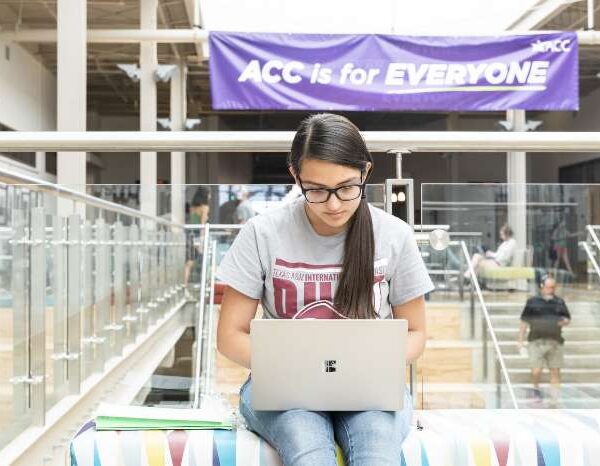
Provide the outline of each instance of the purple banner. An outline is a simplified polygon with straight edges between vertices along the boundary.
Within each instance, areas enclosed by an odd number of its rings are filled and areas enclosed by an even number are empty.
[[[209,38],[212,103],[213,109],[236,110],[345,110],[368,111],[404,110],[425,111],[495,111],[511,109],[538,110],[575,110],[579,109],[578,92],[578,47],[576,34],[571,32],[489,37],[444,37],[373,35],[336,35],[212,32]]]

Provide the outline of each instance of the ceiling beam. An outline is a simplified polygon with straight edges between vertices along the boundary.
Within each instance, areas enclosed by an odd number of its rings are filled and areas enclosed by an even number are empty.
[[[162,29],[152,30],[130,29],[88,29],[88,43],[103,43],[107,44],[116,43],[127,43],[136,44],[141,42],[152,41],[163,43],[187,43],[206,42],[208,39],[208,32],[202,30],[180,29]],[[52,29],[31,29],[33,30],[5,31],[0,32],[0,41],[27,42],[46,42],[51,43],[56,42],[57,32]]]
[[[567,8],[571,3],[575,3],[582,0],[538,0],[533,6],[529,8],[519,17],[510,24],[506,29],[516,31],[527,31],[539,28]]]
[[[202,29],[203,25],[200,8],[200,0],[183,0],[189,24],[191,28],[196,29]],[[198,61],[201,61],[205,56],[205,54],[202,45],[198,43],[194,43]]]
[[[88,43],[113,44],[134,44],[147,41],[152,41],[160,43],[207,43],[209,35],[208,31],[195,29],[163,29],[151,30],[129,29],[88,29]],[[56,30],[48,29],[34,29],[32,30],[8,31],[0,31],[0,41],[9,42],[51,43],[56,42]],[[576,31],[580,45],[600,45],[600,31]],[[494,35],[499,37],[522,33],[518,31],[505,31],[507,32]],[[530,33],[551,32],[549,31],[523,31]]]

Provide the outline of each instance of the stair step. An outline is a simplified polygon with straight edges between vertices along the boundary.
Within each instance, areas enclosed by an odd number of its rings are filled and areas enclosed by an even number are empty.
[[[486,299],[486,307],[490,315],[502,315],[506,314],[511,315],[520,315],[525,305],[526,301],[520,302],[496,302]],[[566,303],[570,313],[573,315],[591,315],[600,316],[600,304],[596,302],[575,302],[567,301]]]
[[[579,382],[596,383],[600,381],[600,369],[570,368],[563,368],[561,371],[561,378],[562,382]],[[507,370],[511,383],[526,383],[530,381],[531,375],[530,369],[526,368],[508,368]],[[544,382],[549,382],[549,372],[544,369],[541,380]]]
[[[600,328],[581,328],[568,326],[563,329],[562,334],[567,341],[586,340],[591,340],[595,339],[600,340]],[[519,330],[517,326],[512,327],[493,327],[498,340],[517,340]]]
[[[430,347],[429,342],[417,365],[417,380],[423,380],[430,383],[439,382],[470,383],[473,379],[472,356],[473,345],[469,344],[465,345],[460,343],[447,345],[433,344]]]
[[[573,317],[568,327],[569,328],[587,328],[591,327],[600,328],[600,315],[596,316],[592,315],[577,315]],[[512,326],[516,328],[518,327],[521,320],[520,318],[520,314],[511,315],[507,314],[494,315],[490,315],[493,326],[505,327]]]
[[[564,368],[593,369],[600,369],[600,355],[594,354],[565,354],[564,359]],[[510,355],[506,354],[504,358],[507,368],[529,368],[529,358],[526,356],[522,356],[519,354],[514,354]]]
[[[594,340],[573,340],[571,341],[567,340],[564,344],[564,351],[565,355],[595,355],[600,354],[600,341]],[[518,354],[517,340],[505,340],[503,341],[499,341],[500,348],[503,355],[513,355]]]

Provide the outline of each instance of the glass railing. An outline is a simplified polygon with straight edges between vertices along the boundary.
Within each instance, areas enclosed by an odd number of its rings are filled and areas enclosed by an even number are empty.
[[[417,233],[417,239],[423,260],[437,289],[428,297],[426,310],[428,340],[423,354],[416,364],[416,406],[422,409],[483,408],[516,408],[515,395],[502,356],[476,274],[465,278],[472,266],[466,255],[467,244],[479,241],[479,235],[465,234],[462,240],[455,240],[448,234],[443,242],[439,230],[428,233]]]
[[[183,304],[183,267],[186,241],[183,227],[163,219],[144,216],[137,211],[54,186],[41,185],[0,185],[0,448],[29,426],[45,426],[47,413],[69,396],[80,394],[83,386],[98,376],[122,354],[125,347],[147,333],[150,327]]]
[[[199,217],[211,224],[237,224],[244,223],[248,218],[301,196],[300,190],[294,184],[197,184],[177,185],[163,184],[156,186],[156,210],[159,217],[172,220],[172,207],[174,198],[181,202],[186,224],[199,223]],[[139,184],[121,185],[111,185],[107,184],[95,185],[90,184],[84,187],[71,185],[72,189],[82,190],[95,197],[113,203],[136,209],[141,209],[141,189]],[[383,185],[368,185],[367,190],[367,195],[372,205],[383,208],[384,204],[384,190]],[[201,205],[208,206],[203,209],[196,208]]]
[[[238,388],[249,373],[216,353],[216,334],[222,285],[216,282],[214,272],[245,221],[252,216],[278,207],[300,195],[291,185],[159,185],[159,216],[151,217],[140,212],[138,185],[70,187],[0,185],[0,361],[0,447],[28,427],[44,425],[46,414],[91,379],[101,376],[110,362],[154,324],[186,301],[196,302],[188,328],[176,337],[173,348],[157,365],[153,376],[139,386],[131,403],[195,406],[214,402],[236,405]],[[542,403],[532,396],[528,358],[517,346],[520,316],[529,297],[535,295],[541,276],[551,274],[559,281],[557,293],[565,299],[574,319],[563,331],[565,359],[558,406],[581,407],[599,403],[600,297],[599,277],[581,241],[586,244],[594,258],[599,254],[589,227],[593,219],[579,218],[592,187],[525,187],[526,202],[510,198],[506,185],[423,185],[422,198],[419,248],[437,289],[427,297],[429,339],[425,353],[416,364],[415,385],[416,405],[421,408],[500,408],[548,406],[552,391],[546,374],[541,380]],[[512,234],[525,246],[515,248],[511,265],[477,269],[472,257],[498,245],[498,230],[510,217],[523,220]],[[434,225],[448,231],[447,247],[437,248],[428,236]],[[369,203],[384,208],[384,186],[368,186]],[[557,210],[578,221],[564,225],[548,220]],[[183,201],[173,210],[173,196]]]
[[[596,248],[588,226],[594,219],[593,201],[600,193],[600,185],[525,185],[517,189],[511,184],[423,184],[422,189],[422,221],[426,223],[445,224],[451,233],[478,231],[482,233],[480,244],[466,245],[467,255],[481,289],[481,300],[476,295],[461,322],[465,326],[475,314],[475,335],[480,327],[477,307],[485,305],[518,406],[527,408],[546,407],[582,407],[600,405],[600,361],[597,356],[600,333],[600,302],[597,288],[590,284],[597,282],[597,274],[582,243],[593,253]],[[540,324],[528,324],[522,350],[519,341],[521,319],[530,299],[540,296],[542,283],[547,276],[556,280],[555,294],[564,300],[573,319],[557,333],[558,321],[554,322],[551,331],[538,329]],[[566,341],[553,351],[539,355],[538,347],[544,340],[558,341],[561,337]],[[532,369],[540,364],[543,368],[539,384],[535,384]],[[550,376],[549,365],[560,366],[559,377]],[[502,228],[506,223],[511,228],[509,232]],[[529,333],[535,325],[535,333]]]

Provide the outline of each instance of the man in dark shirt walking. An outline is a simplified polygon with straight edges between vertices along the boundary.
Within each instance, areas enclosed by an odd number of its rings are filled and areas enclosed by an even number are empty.
[[[528,299],[521,316],[518,344],[519,352],[523,347],[524,338],[529,326],[528,343],[528,350],[532,381],[534,389],[534,395],[540,399],[539,383],[544,364],[548,366],[550,373],[552,403],[556,402],[560,389],[560,370],[564,362],[562,328],[569,324],[571,317],[564,300],[555,295],[556,287],[556,280],[550,276],[542,279],[540,295]]]

